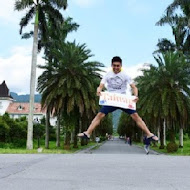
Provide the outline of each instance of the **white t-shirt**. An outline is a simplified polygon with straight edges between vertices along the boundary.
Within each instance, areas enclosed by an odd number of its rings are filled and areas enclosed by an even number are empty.
[[[127,84],[131,85],[133,82],[131,78],[123,71],[120,71],[120,72],[116,74],[112,71],[110,71],[102,78],[101,83],[105,85],[106,84],[107,84],[107,88],[108,92],[120,93],[121,94],[126,94],[127,86]]]

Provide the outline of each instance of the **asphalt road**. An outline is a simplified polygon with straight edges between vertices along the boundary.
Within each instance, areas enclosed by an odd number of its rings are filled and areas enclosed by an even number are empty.
[[[119,138],[114,138],[114,140],[106,141],[106,143],[98,149],[97,149],[90,151],[91,153],[96,154],[145,154],[145,150],[143,148],[136,146],[132,145],[131,147],[130,145],[126,144],[124,140],[120,140]],[[150,150],[150,154],[154,154],[158,155],[158,153],[152,150]]]
[[[104,144],[97,150],[90,151],[92,150],[85,151],[75,154],[35,154],[37,155],[31,154],[26,155],[20,154],[10,154],[0,155],[0,190],[79,190],[140,190],[144,189],[165,190],[185,190],[190,188],[190,157],[184,156],[173,156],[159,155],[152,152],[148,155],[146,155],[143,149],[133,146],[129,146],[118,140],[109,141]]]

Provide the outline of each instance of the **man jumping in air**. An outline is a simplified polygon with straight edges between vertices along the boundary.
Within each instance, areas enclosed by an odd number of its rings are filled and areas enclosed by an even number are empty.
[[[127,84],[131,86],[133,93],[136,97],[134,100],[136,103],[138,100],[138,90],[134,83],[133,83],[131,79],[126,73],[121,70],[122,64],[122,59],[117,56],[112,58],[112,71],[108,72],[103,78],[100,83],[99,87],[97,89],[97,96],[100,96],[101,92],[107,82],[107,88],[108,92],[124,94],[126,94]],[[89,139],[92,132],[100,123],[100,122],[107,114],[112,112],[118,109],[120,109],[130,115],[135,122],[136,122],[137,126],[143,130],[147,137],[150,141],[158,141],[158,137],[154,135],[154,134],[150,132],[145,123],[138,114],[136,110],[126,109],[117,107],[109,106],[102,106],[101,110],[99,112],[93,120],[90,125],[87,131],[78,134],[77,136],[82,138]]]

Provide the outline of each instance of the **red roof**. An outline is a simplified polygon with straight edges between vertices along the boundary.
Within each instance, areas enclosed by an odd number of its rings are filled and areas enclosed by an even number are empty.
[[[7,113],[12,114],[29,114],[29,103],[13,102],[15,103],[10,103],[6,111]],[[41,104],[39,103],[35,103],[34,106],[35,107],[34,114],[45,114],[46,112],[46,110],[41,110]]]

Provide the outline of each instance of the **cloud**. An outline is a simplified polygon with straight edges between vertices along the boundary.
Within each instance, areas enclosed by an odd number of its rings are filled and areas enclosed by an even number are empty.
[[[142,69],[148,69],[149,67],[149,65],[145,63],[140,63],[134,66],[124,67],[124,69],[132,79],[134,79],[138,76],[144,75],[143,74]]]
[[[15,47],[11,50],[12,54],[9,58],[6,58],[0,57],[0,84],[5,80],[8,87],[10,91],[15,92],[19,94],[29,94],[30,90],[30,80],[31,60],[31,47],[27,46],[18,46],[16,47]],[[133,66],[125,67],[123,68],[126,73],[133,79],[138,76],[143,74],[142,73],[141,69],[144,68],[148,68],[148,66],[143,63],[139,63],[139,64]],[[38,62],[37,64],[43,65],[45,61],[41,57],[39,54],[38,58]],[[36,85],[37,83],[37,77],[41,75],[42,71],[41,69],[37,68],[36,79]],[[108,67],[107,67],[103,69],[106,72],[110,70],[112,68]],[[106,73],[102,73],[103,76]]]
[[[24,15],[26,11],[23,11],[19,12],[14,10],[14,5],[15,1],[11,0],[1,1],[3,0],[1,0],[0,13],[0,18],[1,22],[9,24],[11,23],[9,22],[17,24],[20,22],[20,18]]]
[[[147,69],[149,68],[149,64],[147,63],[139,63],[139,64],[132,66],[125,67],[125,66],[121,68],[123,68],[123,72],[124,71],[133,79],[134,79],[138,76],[144,75],[143,74],[142,69]],[[106,73],[107,72],[112,70],[112,68],[110,67],[105,67],[103,70],[106,72],[102,73],[101,73],[103,77]]]
[[[31,51],[32,53],[31,47],[15,47],[11,50],[12,54],[9,58],[4,58],[0,57],[0,83],[1,83],[5,80],[8,87],[10,91],[15,92],[19,94],[28,94],[30,91],[30,81],[31,61]],[[39,54],[38,59],[38,64],[44,64],[44,59],[42,59]],[[42,69],[37,69],[36,78],[42,73]]]
[[[102,0],[73,0],[74,3],[79,6],[83,8],[86,8],[91,7],[100,3],[104,1]]]

